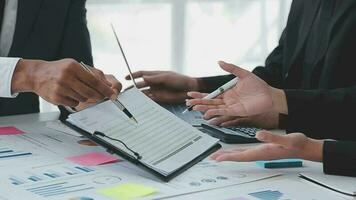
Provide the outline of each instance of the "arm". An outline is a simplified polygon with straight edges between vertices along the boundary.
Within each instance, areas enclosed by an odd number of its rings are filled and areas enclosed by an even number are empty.
[[[12,78],[17,64],[19,60],[19,58],[0,57],[0,73],[2,76],[0,83],[0,97],[11,98],[16,96],[12,90],[11,85]]]
[[[356,143],[354,142],[336,141],[325,141],[324,143],[323,154],[323,159],[324,173],[329,174],[349,176],[356,176]]]
[[[93,61],[91,47],[89,32],[87,26],[86,11],[85,4],[86,0],[71,0],[67,13],[67,17],[65,23],[61,44],[61,45],[57,59],[68,58],[72,58],[78,61],[78,62],[82,61],[88,65],[93,66]]]
[[[115,90],[113,90],[107,82],[103,81],[100,75],[102,72],[95,69],[95,74],[100,74],[94,76],[83,68],[79,63],[72,59],[65,59],[57,61],[53,61],[49,62],[41,60],[36,60],[20,59],[16,65],[11,80],[11,89],[12,93],[31,92],[35,93],[44,99],[56,105],[60,105],[73,107],[77,106],[80,102],[85,102],[89,99],[94,99],[99,101],[107,97],[114,99],[117,98],[117,94]]]
[[[307,136],[315,138],[327,138],[347,140],[356,140],[356,134],[350,133],[350,130],[353,130],[355,121],[353,116],[356,114],[356,86],[330,90],[285,90],[286,98],[288,106],[288,114],[284,120],[283,127],[289,132],[294,132],[296,131],[305,133]]]
[[[249,148],[236,148],[232,150],[224,151],[219,151],[212,155],[211,158],[218,161],[237,161],[241,162],[261,160],[269,160],[289,158],[299,158],[312,161],[323,162],[324,173],[329,174],[349,176],[356,176],[356,142],[336,141],[331,141],[317,140],[307,137],[301,133],[293,133],[286,135],[279,135],[264,131],[262,131],[256,134],[257,139],[265,143],[255,147]]]
[[[270,85],[277,88],[282,88],[283,78],[283,53],[284,49],[283,49],[285,41],[286,35],[286,31],[283,31],[282,35],[280,39],[279,44],[272,52],[267,58],[265,63],[265,67],[260,66],[255,68],[252,72],[259,77],[265,81]]]

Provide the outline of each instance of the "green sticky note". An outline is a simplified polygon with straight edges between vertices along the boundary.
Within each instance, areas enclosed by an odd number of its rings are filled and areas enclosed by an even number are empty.
[[[99,190],[99,193],[103,194],[110,197],[121,200],[125,200],[130,199],[151,195],[157,192],[155,188],[145,186],[139,184],[129,183],[127,184],[123,184],[112,187],[106,188]]]

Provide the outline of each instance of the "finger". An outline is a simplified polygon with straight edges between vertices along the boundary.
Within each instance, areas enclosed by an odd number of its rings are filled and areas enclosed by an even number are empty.
[[[210,158],[214,160],[219,156],[223,154],[225,152],[222,150],[220,150],[216,152],[211,155]]]
[[[169,83],[171,82],[170,78],[163,73],[160,74],[147,76],[148,75],[143,75],[142,77],[145,82],[150,86],[160,85],[164,85]]]
[[[263,130],[256,133],[256,138],[261,141],[263,142],[270,143],[279,144],[283,146],[287,146],[287,147],[291,146],[293,141],[291,139],[289,136],[290,135],[282,135],[274,134],[268,131]]]
[[[218,63],[222,69],[230,73],[231,73],[240,78],[244,78],[250,74],[252,72],[250,72],[239,67],[229,63],[227,63],[223,61],[219,61]]]
[[[209,119],[215,116],[234,116],[234,114],[235,113],[231,112],[230,108],[226,107],[225,108],[219,109],[220,108],[216,109],[211,109],[207,111],[204,115],[204,119],[205,118]]]
[[[92,99],[98,101],[104,99],[104,96],[94,90],[90,87],[84,83],[78,80],[74,81],[72,81],[71,88],[74,91],[85,98],[90,99]]]
[[[268,160],[272,158],[280,156],[280,155],[265,150],[268,149],[275,149],[276,147],[275,145],[265,144],[260,145],[260,146],[244,150],[238,151],[240,150],[229,152],[224,153],[216,157],[215,160],[220,162],[223,161],[233,161],[246,162],[260,160]]]
[[[233,153],[229,152],[231,153],[223,153],[219,154],[213,158],[215,160],[219,162],[226,161],[242,161],[241,157],[240,159],[240,154],[242,153]]]
[[[136,83],[137,88],[141,89],[142,88],[148,87],[149,86],[147,82],[145,81],[141,81]]]
[[[211,155],[211,158],[214,158],[219,156],[223,154],[235,152],[233,148],[232,150],[220,150],[216,152]]]
[[[107,85],[102,81],[91,74],[85,70],[81,67],[78,69],[76,75],[78,79],[89,87],[96,92],[95,96],[103,95],[102,96],[111,98],[114,94],[115,95],[114,91]]]
[[[84,97],[80,94],[73,90],[74,89],[69,88],[68,90],[67,88],[64,94],[66,94],[66,96],[76,101],[81,102],[85,102],[89,99],[85,97]]]
[[[187,107],[188,106],[201,105],[220,105],[224,104],[224,101],[221,99],[191,99],[186,102]]]
[[[226,106],[224,105],[197,105],[193,107],[193,110],[201,112],[205,112],[204,113],[211,109],[219,109],[226,108]]]
[[[86,102],[82,103],[79,103],[75,108],[76,111],[80,111],[84,109],[89,107],[90,106],[95,104],[95,102]]]
[[[66,106],[70,107],[74,107],[78,106],[79,102],[67,96],[64,96],[60,95],[54,100],[56,101],[55,104],[58,105]]]
[[[111,75],[105,75],[106,80],[111,84],[111,88],[114,90],[117,95],[118,95],[122,88],[122,84],[117,80],[115,76]]]
[[[191,97],[195,99],[199,99],[203,98],[207,95],[209,95],[207,93],[203,93],[192,91],[190,92],[189,93],[188,91],[187,96]]]
[[[163,73],[160,71],[138,71],[133,73],[132,74],[133,78],[136,79],[136,78],[140,78],[145,75],[154,75],[159,73]],[[131,78],[130,74],[128,75],[126,75],[125,78],[127,80],[131,80]]]
[[[56,97],[67,97],[74,100],[79,102],[83,102],[87,101],[88,98],[85,97],[73,90],[72,88],[68,87],[68,84],[64,83],[60,85],[55,86],[57,87],[52,88],[53,95],[51,96]]]
[[[220,126],[224,127],[241,126],[250,126],[252,125],[253,127],[253,123],[252,123],[250,118],[240,117],[236,119],[236,116],[235,119],[229,120],[231,121],[226,121],[220,124]]]
[[[106,85],[110,87],[112,86],[111,84],[107,79],[104,73],[100,70],[98,70],[94,68],[92,68],[92,70],[95,75],[98,79],[103,81]]]

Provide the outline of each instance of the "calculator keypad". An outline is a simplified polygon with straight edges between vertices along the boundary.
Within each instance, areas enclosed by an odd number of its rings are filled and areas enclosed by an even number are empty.
[[[229,129],[235,132],[239,132],[247,135],[251,137],[255,137],[257,131],[262,130],[254,127],[229,127],[231,128],[226,128]]]

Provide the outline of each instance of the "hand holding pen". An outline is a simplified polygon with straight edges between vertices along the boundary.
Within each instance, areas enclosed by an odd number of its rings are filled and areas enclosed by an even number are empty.
[[[110,99],[115,105],[117,107],[129,118],[136,123],[138,123],[137,121],[124,105],[120,102],[118,101],[117,96],[118,95],[113,95]],[[101,75],[102,82],[103,80],[106,84],[111,85],[112,85],[112,82],[116,83],[116,86],[118,83],[120,87],[118,88],[114,88],[112,89],[117,90],[117,94],[121,88],[121,85],[113,76],[109,75],[106,78],[102,73]],[[89,72],[94,76],[95,76],[95,74],[91,67],[82,62],[80,64],[85,70]],[[109,79],[110,81],[106,80]]]
[[[228,87],[219,89],[217,93],[216,90],[212,95],[208,95],[208,97],[219,95],[218,97],[213,99],[202,98],[207,95],[197,92],[189,92],[188,95],[194,98],[187,101],[187,106],[193,106],[193,110],[204,112],[204,119],[210,119],[219,116],[229,116],[244,117],[251,116],[271,111],[273,109],[272,92],[273,88],[271,87],[264,81],[252,73],[248,71],[231,64],[220,61],[219,63],[221,68],[239,78],[235,79],[228,84]],[[229,91],[225,88],[230,88]]]

